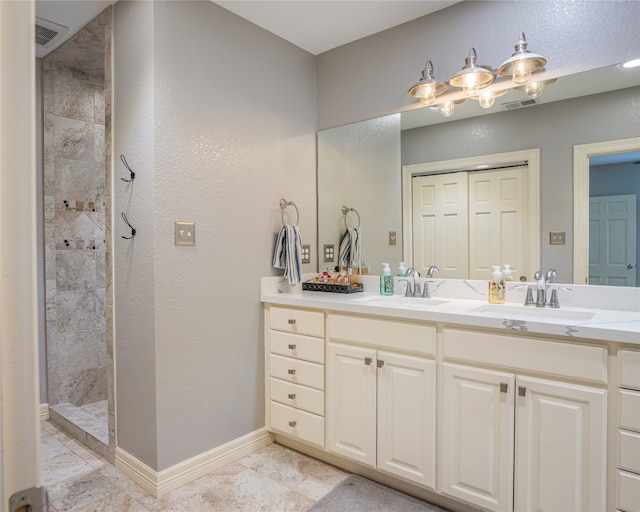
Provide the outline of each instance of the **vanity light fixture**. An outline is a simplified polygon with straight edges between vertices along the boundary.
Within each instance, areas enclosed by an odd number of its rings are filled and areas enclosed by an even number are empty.
[[[455,87],[462,88],[464,94],[468,97],[473,97],[478,95],[481,89],[490,85],[494,81],[496,76],[493,70],[487,67],[478,65],[476,52],[475,48],[470,48],[469,55],[465,60],[465,65],[462,70],[452,77],[449,83]]]
[[[527,96],[532,99],[536,99],[541,96],[545,87],[557,81],[557,79],[549,79],[551,80],[536,81],[530,82],[525,85],[517,87],[514,89],[524,90]]]
[[[466,100],[463,99],[455,101],[449,100],[445,101],[434,108],[438,108],[442,116],[447,118],[452,116],[455,110],[455,106],[462,104]]]
[[[524,84],[528,82],[532,73],[541,69],[545,66],[547,60],[540,55],[533,53],[527,49],[527,44],[525,35],[523,31],[518,42],[515,46],[515,51],[510,58],[505,61],[497,70],[499,74],[512,77],[515,83],[520,84]]]
[[[478,99],[479,105],[483,108],[491,108],[495,102],[495,98],[506,94],[509,91],[505,89],[506,90],[494,91],[481,91],[477,96],[472,99]]]
[[[419,81],[408,90],[409,95],[420,100],[425,105],[432,105],[437,97],[448,89],[448,85],[446,83],[437,81],[434,77],[433,72],[433,66],[431,61],[427,61],[425,67],[422,71],[422,75]]]

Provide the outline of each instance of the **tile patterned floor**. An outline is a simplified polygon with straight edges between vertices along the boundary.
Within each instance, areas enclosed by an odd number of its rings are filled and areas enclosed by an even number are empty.
[[[50,512],[164,512],[303,512],[348,476],[345,472],[278,445],[273,444],[196,480],[159,498],[154,497],[111,465],[45,421],[42,425],[42,484],[49,490]]]
[[[92,435],[102,442],[108,445],[108,409],[107,400],[104,400],[78,407],[69,403],[63,403],[51,406],[53,410],[86,432]]]

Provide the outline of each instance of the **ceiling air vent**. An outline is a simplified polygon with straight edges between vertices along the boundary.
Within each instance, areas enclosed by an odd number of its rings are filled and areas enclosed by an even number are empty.
[[[44,19],[36,17],[36,22],[35,26],[36,32],[36,44],[45,48],[48,48],[56,44],[68,30],[69,28]]]
[[[528,99],[526,100],[516,101],[502,104],[502,105],[505,110],[509,110],[527,107],[529,106],[536,105],[538,102],[534,99]]]

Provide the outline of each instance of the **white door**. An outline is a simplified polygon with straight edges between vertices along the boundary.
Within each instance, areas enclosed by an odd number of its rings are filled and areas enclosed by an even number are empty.
[[[437,265],[440,271],[438,278],[468,278],[468,241],[467,172],[445,174],[418,176],[412,180],[413,210],[413,265],[424,277],[430,265]]]
[[[612,196],[590,197],[589,202],[589,284],[596,284],[616,286],[636,286],[636,242],[637,234],[636,211],[636,195],[618,195]]]
[[[527,166],[511,168],[469,172],[469,266],[471,279],[490,279],[492,265],[510,264],[514,270],[514,276],[525,275],[532,279],[532,274],[536,269],[529,268],[528,256],[527,181]]]
[[[443,384],[444,388],[442,426],[442,492],[489,510],[511,512],[513,504],[514,399],[515,376],[511,374],[444,363],[443,368]]]
[[[516,479],[515,490],[517,511],[563,512],[568,511],[594,512],[606,510],[606,431],[607,414],[606,399],[606,390],[539,379],[517,377],[518,391],[516,401]]]
[[[426,486],[435,489],[436,452],[436,366],[433,360],[378,351],[378,420],[377,465],[380,469]]]
[[[327,429],[327,446],[328,450],[370,466],[375,467],[376,463],[376,351],[329,342],[327,350],[326,414],[325,418]]]

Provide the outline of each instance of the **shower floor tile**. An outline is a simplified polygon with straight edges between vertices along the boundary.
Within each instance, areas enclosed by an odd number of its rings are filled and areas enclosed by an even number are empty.
[[[103,400],[98,402],[79,407],[69,403],[63,403],[51,406],[53,410],[86,432],[92,435],[106,445],[109,445],[108,432],[108,412],[107,401]]]
[[[174,511],[189,512],[219,512],[259,510],[269,512],[303,512],[347,477],[348,473],[276,444],[272,444],[158,498],[154,497],[110,464],[84,448],[46,420],[41,427],[42,459],[42,479],[47,485],[51,512],[73,511],[78,512],[102,511],[135,512]]]

